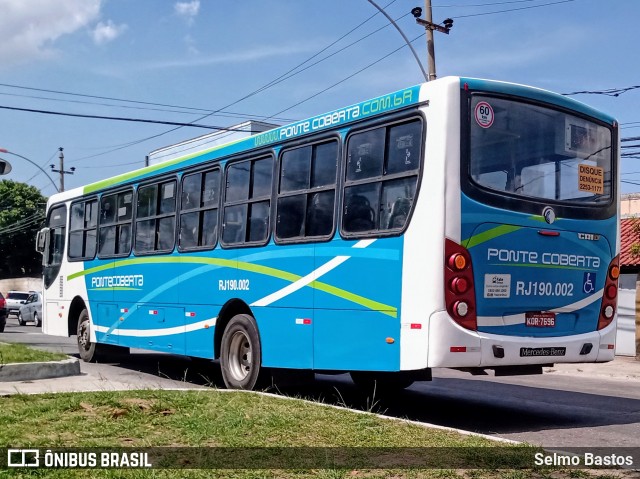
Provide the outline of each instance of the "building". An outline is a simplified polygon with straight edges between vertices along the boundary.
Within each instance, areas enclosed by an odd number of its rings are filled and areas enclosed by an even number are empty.
[[[619,282],[618,331],[616,350],[617,354],[640,357],[640,262],[640,255],[633,254],[633,245],[637,243],[640,247],[640,193],[633,193],[621,195],[620,208],[621,215],[620,234],[621,238],[620,255],[621,276]]]
[[[152,165],[180,157],[203,151],[214,147],[251,136],[278,127],[280,125],[256,121],[249,121],[228,127],[226,129],[210,133],[151,151],[146,158],[145,166]]]

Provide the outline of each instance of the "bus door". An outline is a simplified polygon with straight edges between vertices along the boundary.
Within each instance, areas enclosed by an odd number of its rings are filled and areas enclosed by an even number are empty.
[[[59,308],[58,301],[64,297],[64,278],[60,274],[64,255],[66,232],[67,208],[64,204],[51,208],[47,217],[46,227],[38,233],[37,242],[37,250],[43,254],[43,267],[44,285],[43,298],[44,302],[43,313],[43,330],[45,334],[50,333],[51,325],[49,321],[56,320]]]

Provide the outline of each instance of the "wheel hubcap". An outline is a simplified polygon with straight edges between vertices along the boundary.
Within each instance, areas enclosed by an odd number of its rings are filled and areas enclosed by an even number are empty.
[[[80,333],[78,336],[78,342],[79,346],[83,348],[84,350],[88,350],[90,346],[89,335],[89,331],[88,322],[85,322],[81,324],[80,328]]]
[[[229,355],[229,369],[231,374],[236,381],[242,381],[249,375],[252,365],[252,350],[251,343],[247,335],[243,331],[238,331],[233,334],[230,342]]]

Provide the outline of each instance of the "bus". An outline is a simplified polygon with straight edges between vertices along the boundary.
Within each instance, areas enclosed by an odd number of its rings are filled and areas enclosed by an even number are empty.
[[[541,373],[543,366],[566,362],[605,362],[614,359],[619,266],[619,124],[611,117],[565,96],[518,84],[459,77],[448,77],[402,90],[52,196],[47,203],[46,227],[38,234],[37,248],[44,256],[43,332],[49,335],[77,336],[80,358],[91,362],[112,352],[135,348],[219,361],[227,388],[255,389],[273,369],[350,374],[356,384],[400,388],[431,377],[432,368],[452,368],[481,373],[490,369],[497,375]]]

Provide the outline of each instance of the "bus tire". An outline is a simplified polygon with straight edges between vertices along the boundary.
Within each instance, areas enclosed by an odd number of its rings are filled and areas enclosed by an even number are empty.
[[[402,390],[410,386],[414,383],[414,379],[403,373],[383,372],[378,372],[352,371],[350,374],[352,381],[361,389],[368,394],[383,394],[395,392]]]
[[[78,319],[77,332],[77,339],[79,354],[82,360],[86,362],[92,362],[96,361],[98,355],[96,350],[97,344],[90,341],[90,322],[87,309],[86,308],[81,311]]]
[[[225,329],[222,337],[220,361],[223,380],[226,387],[232,389],[252,390],[258,387],[263,375],[261,369],[261,344],[258,330],[253,317],[246,314],[238,314],[232,318]]]

